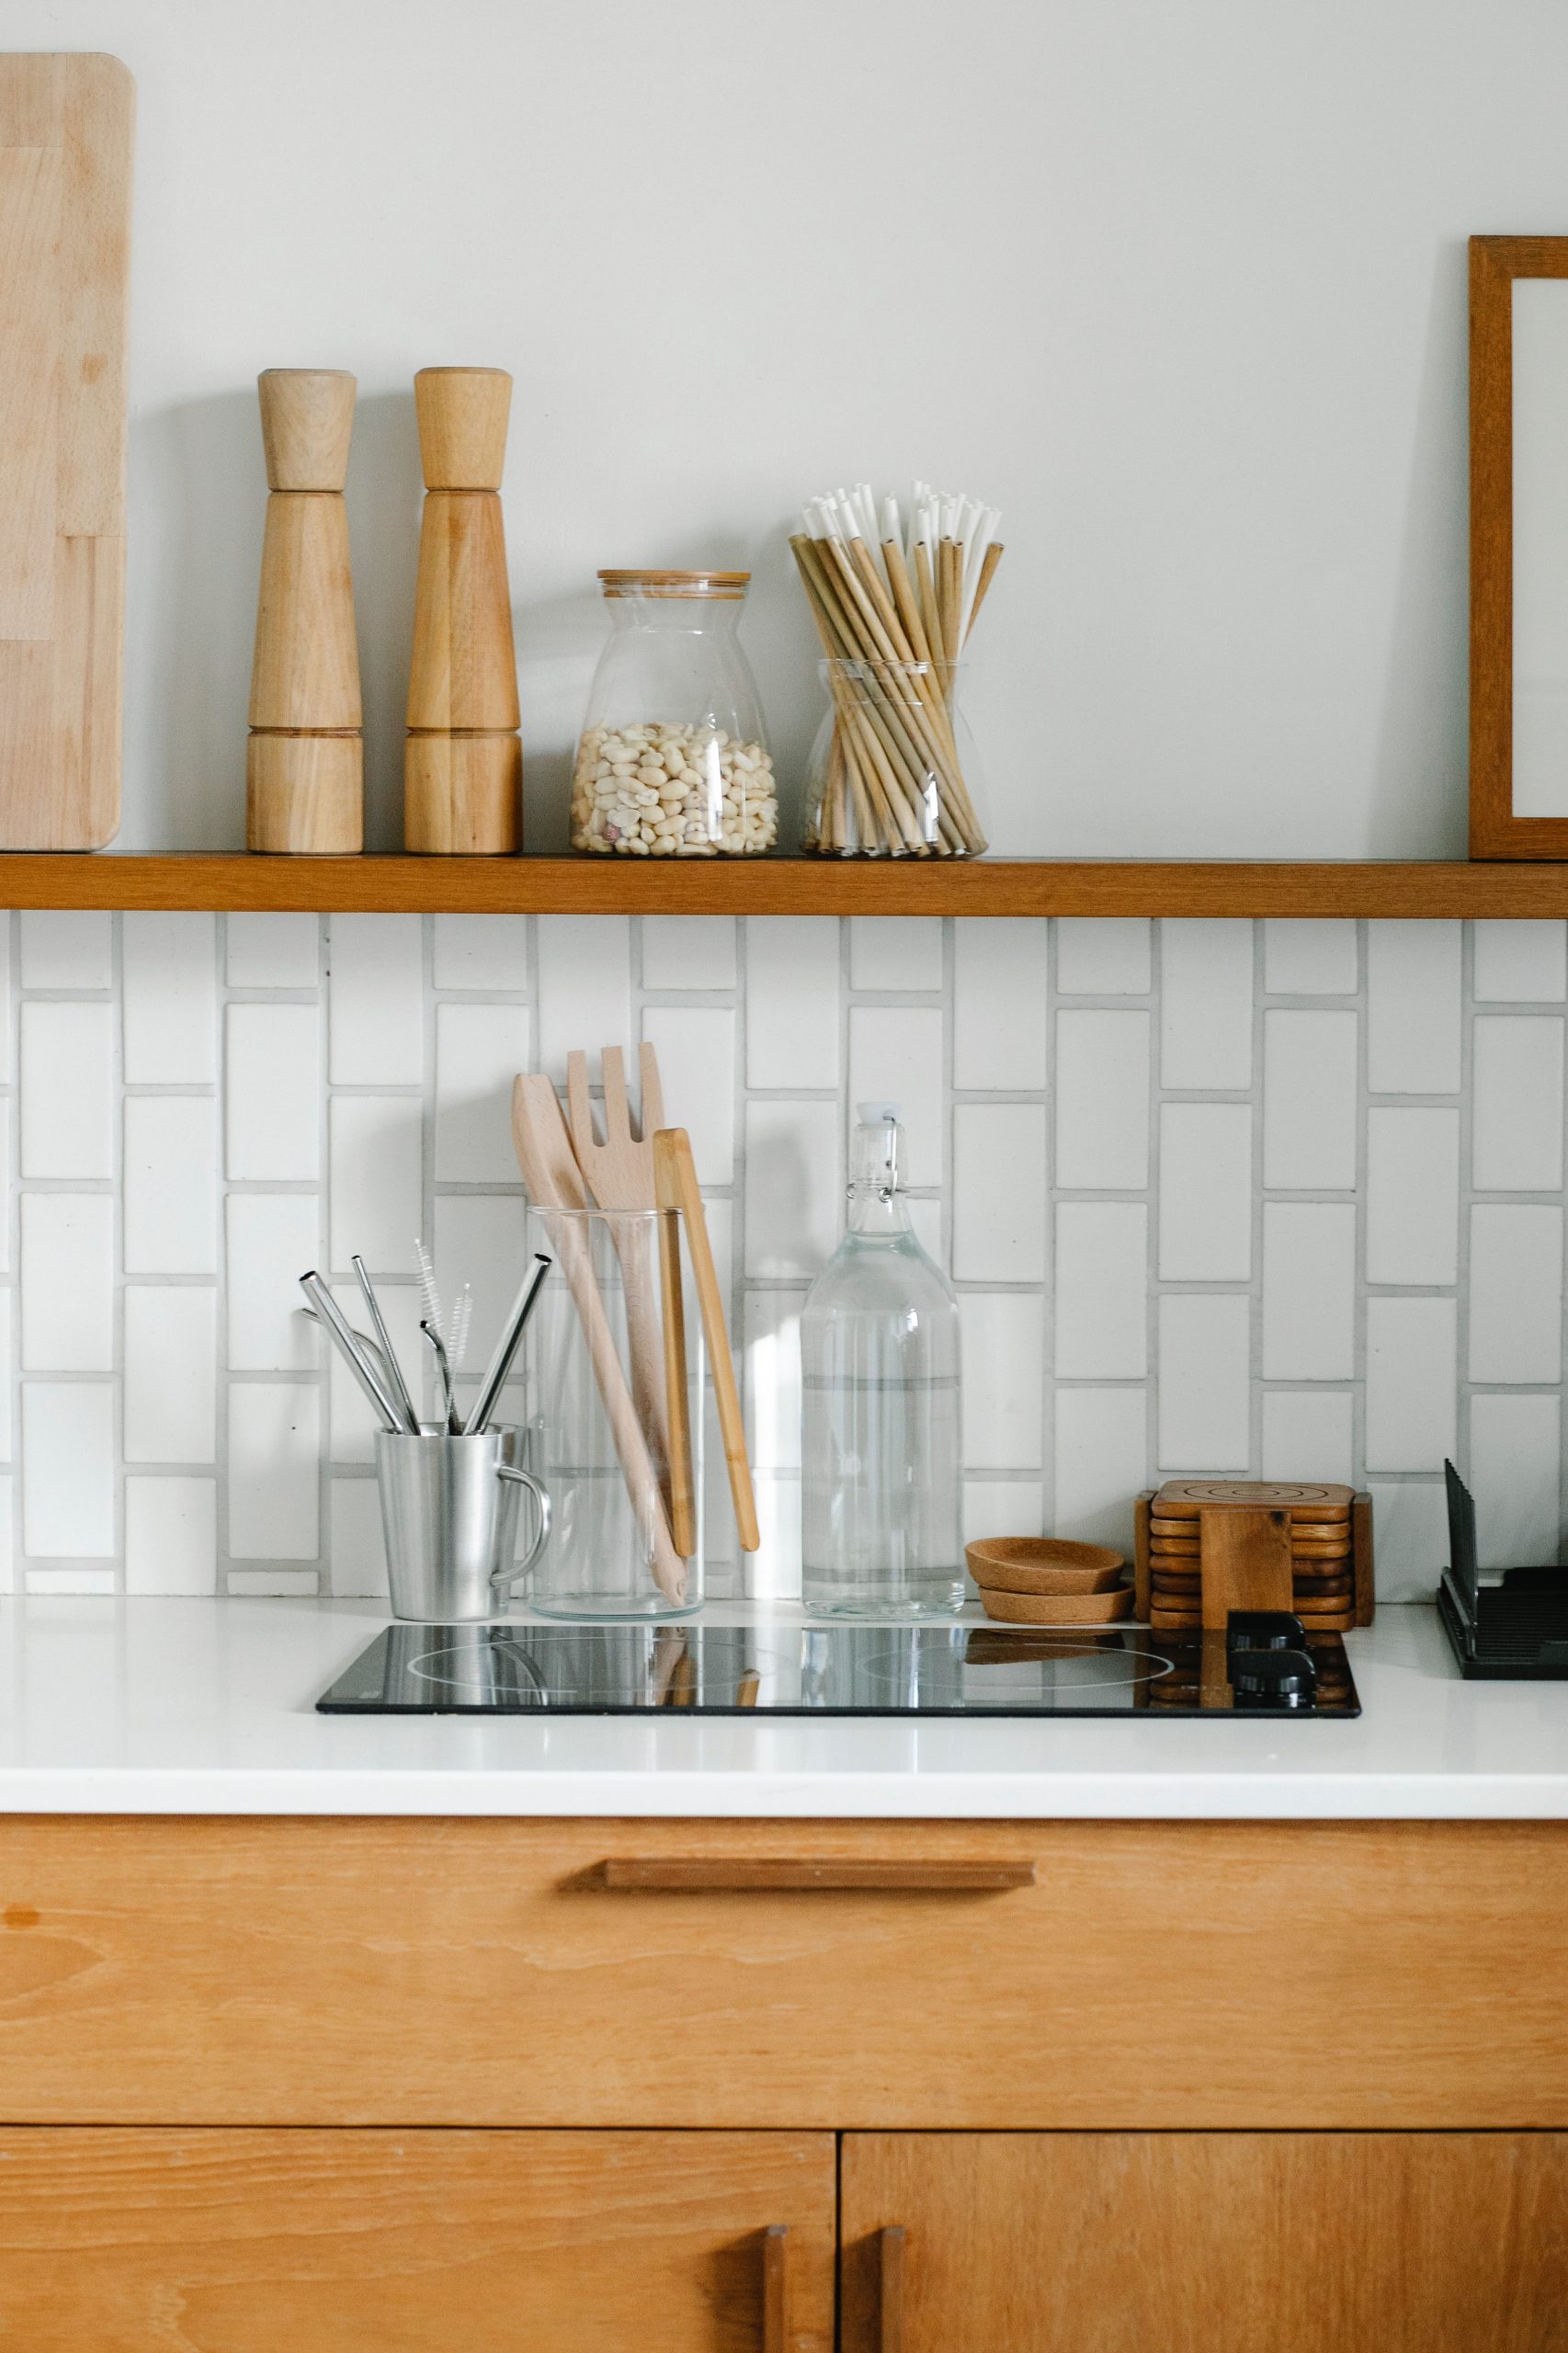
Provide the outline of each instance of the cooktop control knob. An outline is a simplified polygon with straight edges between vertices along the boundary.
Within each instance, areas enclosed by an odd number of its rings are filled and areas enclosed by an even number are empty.
[[[1306,1650],[1306,1631],[1301,1618],[1290,1611],[1229,1611],[1226,1630],[1227,1650],[1233,1654],[1239,1650],[1254,1651]]]
[[[1233,1652],[1228,1665],[1234,1708],[1277,1711],[1310,1710],[1315,1703],[1317,1677],[1314,1663],[1305,1650],[1285,1649],[1239,1649]]]

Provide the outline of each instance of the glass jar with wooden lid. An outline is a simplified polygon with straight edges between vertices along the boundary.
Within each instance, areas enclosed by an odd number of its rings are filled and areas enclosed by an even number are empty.
[[[571,815],[573,848],[588,854],[652,857],[749,856],[771,849],[778,835],[778,792],[756,684],[739,639],[738,623],[751,574],[739,571],[604,570],[598,575],[611,619],[611,635],[596,670],[574,770]]]

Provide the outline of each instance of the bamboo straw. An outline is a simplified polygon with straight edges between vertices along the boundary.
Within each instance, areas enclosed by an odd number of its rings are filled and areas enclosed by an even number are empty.
[[[993,541],[987,550],[983,563],[970,616],[969,633],[972,631],[1004,551],[1004,544],[999,541]]]
[[[954,667],[999,563],[998,511],[970,496],[941,494],[916,483],[904,537],[895,499],[876,499],[869,483],[859,483],[810,501],[792,547],[830,671],[835,716],[809,845],[835,854],[977,855],[987,847],[962,772],[953,722]]]

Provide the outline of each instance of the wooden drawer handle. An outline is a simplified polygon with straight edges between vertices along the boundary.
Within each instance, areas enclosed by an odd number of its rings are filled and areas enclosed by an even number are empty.
[[[602,1866],[602,1884],[611,1891],[686,1893],[891,1892],[985,1893],[1034,1885],[1036,1875],[1033,1860],[997,1862],[972,1860],[844,1860],[829,1859],[612,1858]]]
[[[764,2353],[790,2353],[790,2330],[789,2268],[788,2265],[789,2232],[785,2225],[771,2225],[766,2231],[764,2240]]]
[[[904,2340],[903,2317],[904,2264],[906,2232],[903,2225],[885,2226],[879,2234],[879,2353],[903,2353]]]

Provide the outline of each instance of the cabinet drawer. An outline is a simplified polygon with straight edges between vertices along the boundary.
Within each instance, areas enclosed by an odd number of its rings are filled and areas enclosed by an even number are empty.
[[[1554,1824],[876,1824],[34,1818],[0,1822],[0,2122],[1067,2128],[1568,2126],[1568,1829]]]
[[[835,2146],[830,2135],[447,2131],[74,2130],[0,2132],[0,2343],[35,2353],[137,2353],[173,2345],[191,2353],[832,2353],[835,2218]]]

